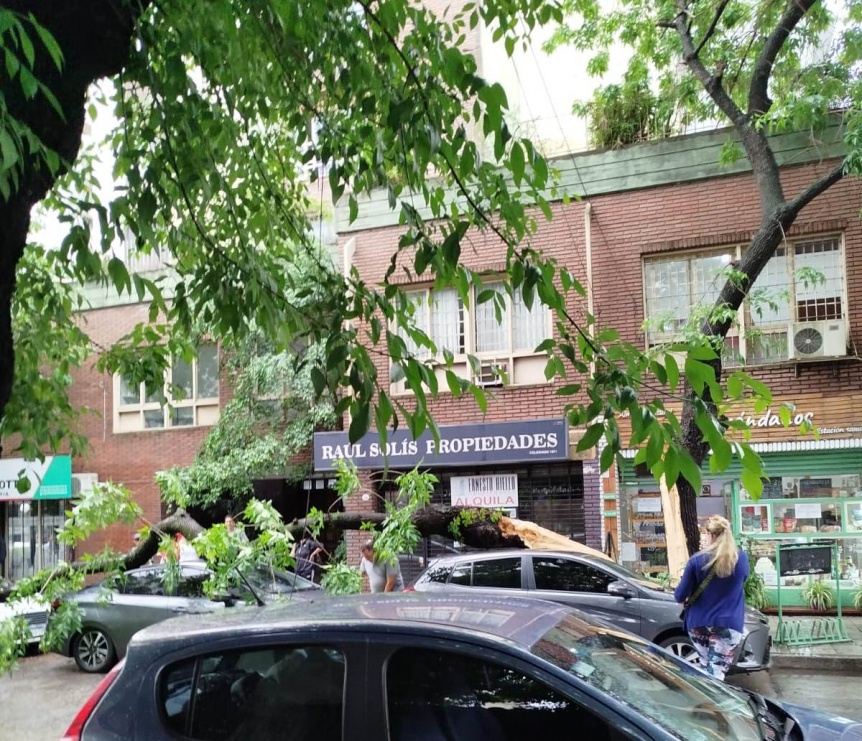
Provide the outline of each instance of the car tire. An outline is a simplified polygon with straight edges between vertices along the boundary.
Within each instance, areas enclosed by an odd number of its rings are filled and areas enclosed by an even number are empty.
[[[91,627],[85,629],[76,638],[73,645],[72,655],[79,669],[87,673],[105,673],[116,663],[116,651],[113,643],[108,635],[102,629]]]
[[[699,666],[700,662],[697,652],[688,636],[683,634],[676,634],[659,641],[658,645],[664,648],[678,658],[693,665]]]

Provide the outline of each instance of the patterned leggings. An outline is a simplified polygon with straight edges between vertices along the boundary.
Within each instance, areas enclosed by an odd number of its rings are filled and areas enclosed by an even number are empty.
[[[701,627],[689,629],[689,634],[700,660],[700,668],[716,679],[723,680],[729,668],[733,661],[735,649],[740,643],[743,634],[735,630],[722,627]]]

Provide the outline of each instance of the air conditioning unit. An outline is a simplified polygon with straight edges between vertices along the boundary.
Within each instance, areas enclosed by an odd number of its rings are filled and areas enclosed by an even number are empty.
[[[791,324],[789,328],[788,345],[791,358],[796,359],[806,359],[824,357],[841,357],[847,355],[847,328],[846,321],[842,319],[821,321],[803,322]]]
[[[98,473],[79,473],[77,474],[72,474],[72,488],[73,498],[93,490],[94,486],[99,483]]]
[[[509,374],[509,361],[483,361],[480,366],[478,373],[474,375],[473,381],[476,386],[483,387],[502,387]]]

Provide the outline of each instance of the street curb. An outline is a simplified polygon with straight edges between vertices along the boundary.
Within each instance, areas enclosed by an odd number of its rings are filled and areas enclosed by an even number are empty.
[[[819,655],[815,656],[807,655],[781,655],[773,652],[769,669],[777,669],[807,671],[827,671],[845,673],[862,674],[862,657],[833,656]]]

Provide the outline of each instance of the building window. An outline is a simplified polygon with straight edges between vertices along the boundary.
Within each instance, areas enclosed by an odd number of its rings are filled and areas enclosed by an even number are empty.
[[[455,360],[453,370],[461,376],[489,386],[544,382],[545,358],[543,354],[536,355],[535,350],[550,334],[549,311],[537,298],[531,308],[527,307],[520,292],[512,299],[506,294],[502,282],[485,283],[482,290],[498,291],[496,298],[477,304],[475,292],[471,298],[471,308],[466,307],[455,289],[409,291],[406,296],[413,308],[412,326],[426,333],[436,347],[435,358],[441,361],[450,353]],[[395,327],[410,352],[420,359],[430,359],[433,355],[427,348],[419,346],[402,327]],[[469,354],[479,359],[481,366],[478,373],[466,362]],[[441,376],[441,388],[447,387]]]
[[[821,357],[845,356],[848,336],[842,249],[840,236],[795,240],[779,248],[764,268],[738,315],[726,341],[728,361],[753,365]],[[691,320],[695,322],[709,313],[728,277],[733,262],[741,257],[744,246],[735,246],[724,249],[649,258],[644,261],[644,277],[647,342],[651,346],[673,342],[680,338],[680,332]]]
[[[205,345],[198,348],[198,357],[190,363],[177,359],[167,374],[165,388],[148,394],[145,384],[135,384],[120,376],[115,376],[115,432],[130,432],[151,429],[159,429],[194,426],[211,426],[217,422],[219,414],[219,371],[217,346]]]

